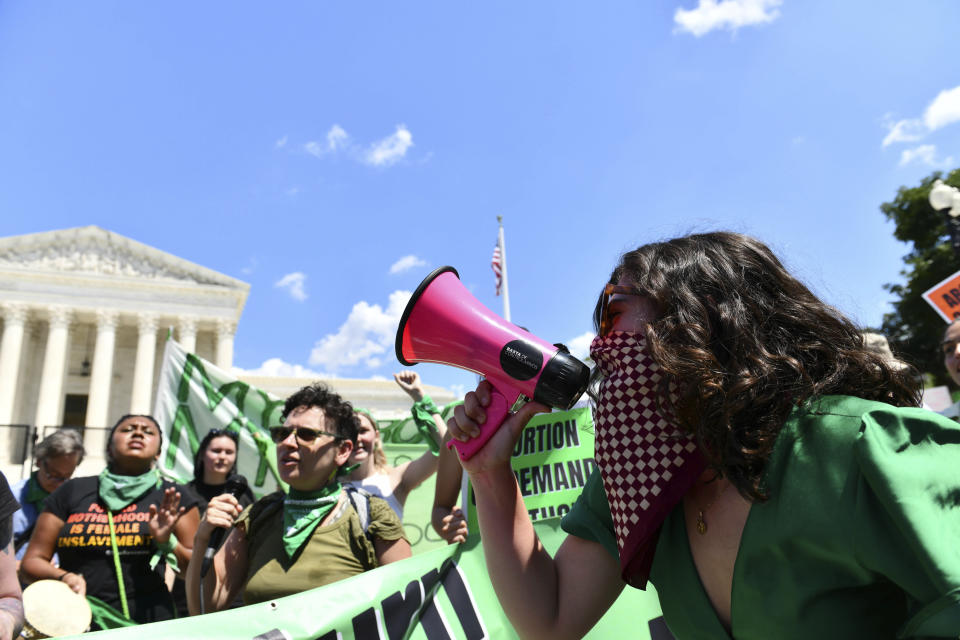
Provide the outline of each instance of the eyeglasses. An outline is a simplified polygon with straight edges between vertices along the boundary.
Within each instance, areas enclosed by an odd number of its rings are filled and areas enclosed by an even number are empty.
[[[605,285],[600,302],[600,320],[599,335],[606,335],[612,329],[613,321],[610,315],[609,308],[611,298],[615,295],[623,295],[638,296],[640,295],[633,287],[609,283]]]
[[[61,483],[70,479],[71,475],[63,476],[59,475],[50,471],[46,460],[44,460],[39,462],[38,467],[44,474],[49,481],[56,483]]]
[[[292,432],[296,432],[296,438],[298,442],[305,444],[312,442],[318,437],[322,435],[326,435],[338,440],[344,439],[336,434],[320,430],[307,427],[277,426],[273,426],[268,428],[273,442],[279,444],[288,438]]]

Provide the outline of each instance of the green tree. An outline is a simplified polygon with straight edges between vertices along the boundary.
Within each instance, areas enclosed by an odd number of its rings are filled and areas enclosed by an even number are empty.
[[[895,238],[912,245],[911,249],[904,257],[905,268],[900,273],[906,279],[904,284],[886,284],[885,289],[899,298],[893,303],[894,311],[884,315],[882,330],[888,337],[895,352],[916,366],[920,371],[931,374],[938,383],[946,384],[948,380],[938,348],[945,326],[944,320],[921,298],[924,292],[960,269],[960,259],[951,246],[946,216],[932,208],[927,198],[934,181],[939,178],[949,185],[960,187],[960,169],[956,169],[945,178],[938,171],[925,178],[915,187],[900,187],[894,201],[883,203],[880,208],[887,219],[895,223]]]

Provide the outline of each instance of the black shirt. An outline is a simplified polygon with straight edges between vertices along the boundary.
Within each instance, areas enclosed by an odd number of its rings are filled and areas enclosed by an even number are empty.
[[[63,520],[64,524],[57,538],[55,551],[59,556],[61,569],[83,575],[87,586],[87,593],[100,599],[120,611],[121,605],[106,509],[98,494],[98,476],[74,478],[64,483],[49,496],[45,503],[45,510]],[[172,619],[174,614],[171,598],[163,580],[164,563],[160,563],[154,571],[149,568],[149,561],[156,550],[148,525],[150,504],[161,504],[166,487],[173,487],[181,491],[181,506],[189,510],[197,505],[197,498],[182,486],[165,480],[159,485],[113,516],[121,570],[131,618],[140,623]]]

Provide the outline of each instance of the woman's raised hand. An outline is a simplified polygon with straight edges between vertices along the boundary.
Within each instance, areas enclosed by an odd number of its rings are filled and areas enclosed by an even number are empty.
[[[418,374],[413,371],[406,370],[394,374],[394,378],[398,385],[416,402],[422,400],[424,396],[424,392],[421,381]]]
[[[169,539],[175,525],[186,509],[180,506],[181,494],[174,487],[170,487],[165,490],[163,498],[159,506],[151,504],[149,508],[149,514],[148,525],[152,536],[158,544],[165,544]]]

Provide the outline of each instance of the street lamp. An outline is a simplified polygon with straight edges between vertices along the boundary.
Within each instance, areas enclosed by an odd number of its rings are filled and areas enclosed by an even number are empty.
[[[948,185],[937,179],[932,186],[929,196],[929,202],[934,209],[945,214],[948,230],[955,255],[960,256],[960,219],[960,189]]]

